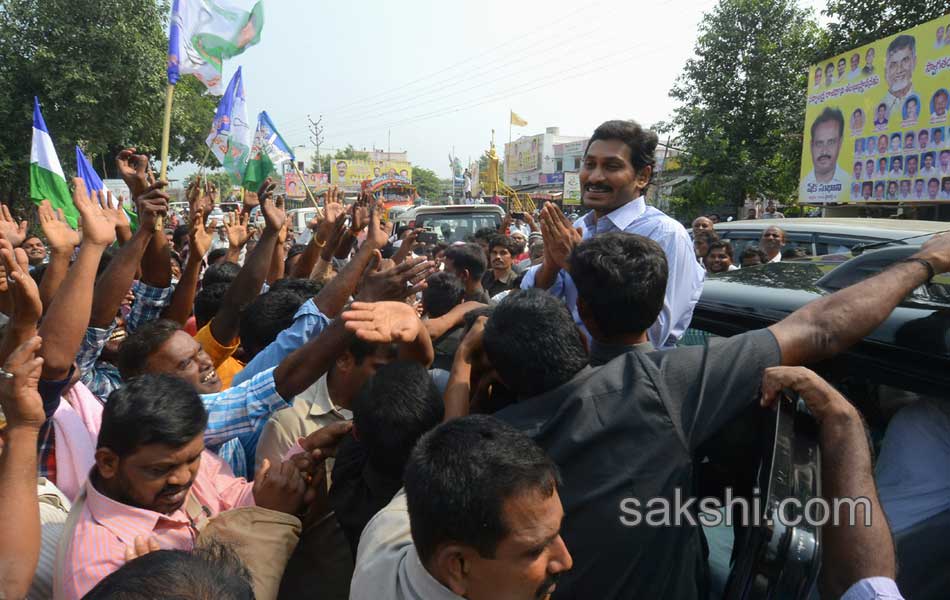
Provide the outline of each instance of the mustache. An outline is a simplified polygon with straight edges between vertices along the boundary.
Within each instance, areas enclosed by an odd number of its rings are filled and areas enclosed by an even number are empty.
[[[548,576],[541,584],[536,592],[535,597],[540,599],[545,597],[549,589],[559,581],[561,574],[560,573]]]
[[[191,488],[193,482],[191,482],[184,486],[166,486],[159,492],[158,496],[171,496],[176,494],[184,490],[187,490]]]

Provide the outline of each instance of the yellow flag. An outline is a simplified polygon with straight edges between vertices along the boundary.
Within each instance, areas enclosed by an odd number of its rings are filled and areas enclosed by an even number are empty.
[[[510,124],[517,126],[527,126],[528,122],[518,115],[512,111],[510,111]]]

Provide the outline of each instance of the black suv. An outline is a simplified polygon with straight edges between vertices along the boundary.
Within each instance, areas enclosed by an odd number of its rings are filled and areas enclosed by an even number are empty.
[[[917,288],[878,329],[848,351],[812,367],[842,391],[859,408],[867,423],[872,444],[876,455],[889,420],[901,407],[927,396],[950,402],[950,276],[937,276],[932,285]],[[918,251],[917,246],[900,246],[865,252],[861,256],[831,255],[770,264],[708,276],[691,325],[692,333],[710,336],[729,336],[772,325],[809,302],[853,284]],[[950,583],[950,509],[917,524],[895,536],[898,552],[898,583],[906,598],[946,598]],[[707,492],[725,485],[742,485],[743,474],[755,469],[755,445],[746,441],[762,423],[752,410],[729,426],[709,448],[707,464],[699,471]],[[736,546],[741,545],[743,532],[736,531]]]

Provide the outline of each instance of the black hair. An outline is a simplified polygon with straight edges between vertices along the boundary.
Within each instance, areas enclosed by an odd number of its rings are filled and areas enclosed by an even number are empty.
[[[473,243],[454,245],[446,249],[445,254],[445,259],[452,261],[454,267],[460,270],[468,270],[472,280],[479,280],[484,273],[487,267],[487,260],[484,252],[481,247]]]
[[[172,598],[179,600],[254,600],[251,574],[233,550],[217,542],[195,548],[191,552],[180,550],[159,550],[146,554],[126,563],[103,579],[84,596],[84,600],[150,600],[157,597]]]
[[[302,244],[293,244],[287,252],[287,256],[285,260],[288,260],[293,257],[304,253],[306,249],[306,246]]]
[[[579,297],[588,309],[593,320],[604,335],[642,333],[652,326],[662,309],[667,285],[668,265],[664,251],[654,240],[638,235],[618,232],[600,235],[583,242],[576,247],[570,257],[570,274],[577,288]]]
[[[454,274],[445,272],[440,272],[432,275],[426,279],[427,287],[422,293],[422,303],[425,314],[432,319],[443,316],[456,306],[461,303],[465,292],[465,287],[461,280]]]
[[[290,291],[300,296],[305,300],[312,298],[318,295],[323,288],[323,284],[307,278],[286,277],[276,281],[270,286],[269,291],[278,291],[285,290]]]
[[[225,248],[219,248],[214,250],[213,250],[208,254],[207,259],[208,264],[213,266],[217,264],[225,264],[228,262],[221,263],[217,262],[221,259],[225,258],[229,250]]]
[[[353,357],[356,365],[360,365],[370,356],[374,355],[380,351],[381,346],[386,346],[386,354],[393,359],[398,353],[398,346],[395,344],[381,344],[365,341],[353,336],[346,349]]]
[[[556,465],[530,437],[496,418],[482,415],[471,415],[444,423],[423,436],[412,451],[405,472],[405,489],[413,542],[423,564],[428,563],[442,544],[458,543],[473,547],[482,557],[493,558],[498,545],[509,533],[504,514],[504,504],[510,497],[527,492],[537,492],[546,497],[551,497],[560,481]]]
[[[478,240],[488,242],[493,237],[498,234],[498,230],[493,228],[488,227],[484,227],[476,231],[473,235],[474,240]]]
[[[486,324],[483,343],[488,359],[499,375],[503,383],[522,397],[532,397],[553,389],[568,381],[588,363],[588,356],[572,317],[562,302],[547,292],[533,288],[512,291],[493,311]]]
[[[363,386],[353,402],[354,425],[360,441],[366,449],[368,462],[381,472],[394,477],[401,477],[412,448],[421,436],[441,422],[444,415],[444,403],[426,368],[414,361],[396,361],[380,367],[376,372]]]
[[[888,56],[892,53],[904,49],[909,49],[912,54],[916,55],[916,42],[913,36],[904,34],[896,37],[889,45],[886,52]]]
[[[293,324],[294,316],[306,299],[291,289],[272,289],[266,293],[258,296],[242,311],[239,328],[241,343],[248,358],[254,357],[269,344],[276,340],[278,335]]]
[[[694,234],[694,243],[698,242],[702,243],[711,244],[719,240],[718,234],[713,231],[703,230]]]
[[[734,254],[732,246],[728,241],[722,240],[718,240],[709,244],[709,253],[716,249],[723,249],[726,253],[729,258],[733,259]]]
[[[208,414],[200,397],[191,384],[183,379],[168,374],[146,374],[130,379],[110,394],[103,411],[101,427],[96,448],[108,448],[121,458],[128,456],[141,446],[152,444],[160,444],[175,448],[183,446],[204,432],[208,421]]]
[[[219,264],[209,266],[205,271],[202,278],[202,286],[209,286],[218,283],[230,283],[236,278],[242,268],[235,263],[229,262],[224,262]],[[211,254],[208,259],[211,263]]]
[[[651,181],[655,171],[655,154],[658,143],[658,137],[655,131],[643,128],[640,124],[632,120],[609,120],[597,127],[590,139],[585,150],[586,155],[592,143],[599,140],[618,140],[624,143],[630,150],[630,161],[636,173],[647,167],[651,167]],[[649,181],[642,191],[646,190],[650,183]]]
[[[188,225],[181,225],[174,229],[172,240],[176,248],[181,248],[181,242],[185,239],[187,239],[190,233],[190,229]]]
[[[488,239],[489,248],[489,252],[495,247],[500,246],[506,249],[513,257],[518,254],[517,246],[511,238],[504,235],[496,234]]]
[[[838,125],[839,138],[843,136],[844,128],[844,117],[840,109],[830,107],[826,107],[815,120],[811,127],[811,137],[814,139],[816,129],[822,124],[826,122],[832,122]]]
[[[173,320],[165,319],[147,322],[131,333],[121,345],[118,354],[119,358],[117,366],[123,379],[129,379],[145,372],[147,362],[149,358],[153,354],[177,332],[181,329],[181,325]]]
[[[740,265],[743,259],[753,257],[758,257],[763,264],[767,263],[769,259],[766,253],[757,245],[748,245],[742,252],[740,256]]]
[[[203,286],[201,290],[196,294],[194,302],[194,315],[196,320],[196,324],[199,329],[212,320],[219,310],[222,304],[223,299],[230,287],[231,283],[214,283],[212,284]]]

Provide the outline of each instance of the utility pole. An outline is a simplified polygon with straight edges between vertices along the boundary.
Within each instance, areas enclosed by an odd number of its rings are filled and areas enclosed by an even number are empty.
[[[316,172],[318,173],[322,172],[322,166],[320,158],[320,147],[324,140],[323,135],[324,127],[322,123],[322,115],[315,121],[308,115],[310,134],[310,140],[316,149]]]

